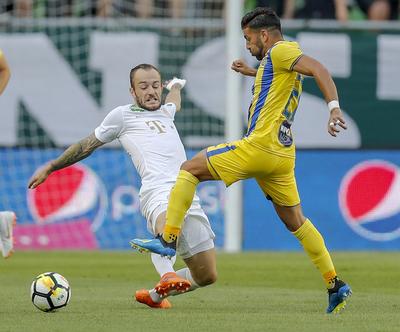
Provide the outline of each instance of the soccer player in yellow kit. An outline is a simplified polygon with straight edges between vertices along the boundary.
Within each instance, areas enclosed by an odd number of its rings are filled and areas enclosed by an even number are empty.
[[[279,17],[269,8],[256,8],[242,18],[241,26],[246,42],[246,48],[261,62],[257,70],[249,67],[241,60],[233,61],[232,69],[245,75],[255,76],[252,101],[249,109],[247,133],[241,140],[209,147],[199,153],[192,159],[183,163],[175,185],[171,192],[167,212],[167,219],[163,234],[152,240],[133,239],[135,244],[143,249],[162,254],[171,248],[175,248],[186,212],[190,206],[198,183],[207,180],[222,180],[228,186],[239,180],[255,178],[267,198],[271,200],[278,215],[288,229],[300,242],[314,264],[320,272],[328,289],[329,304],[326,313],[337,312],[345,306],[346,300],[351,294],[351,287],[338,278],[329,253],[320,234],[309,219],[303,215],[295,178],[295,149],[291,129],[302,91],[303,75],[313,76],[325,98],[330,112],[327,131],[334,137],[340,132],[339,127],[347,129],[339,105],[337,91],[331,76],[323,65],[314,59],[303,54],[298,44],[283,39]]]

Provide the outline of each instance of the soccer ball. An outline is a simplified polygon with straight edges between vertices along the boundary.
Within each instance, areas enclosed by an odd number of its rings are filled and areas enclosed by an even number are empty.
[[[52,311],[66,306],[71,298],[71,289],[67,280],[61,275],[57,273],[53,272],[47,272],[41,274],[34,279],[31,286],[31,299],[34,305],[39,309],[46,312]]]

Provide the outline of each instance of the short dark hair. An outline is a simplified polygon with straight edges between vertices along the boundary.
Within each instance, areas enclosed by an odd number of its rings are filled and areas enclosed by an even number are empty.
[[[160,75],[161,78],[161,74],[159,70],[154,66],[150,64],[144,63],[142,64],[140,64],[131,69],[130,74],[130,81],[131,87],[133,87],[133,83],[134,77],[135,72],[140,69],[146,70],[150,70],[153,69],[157,71]]]
[[[280,20],[276,13],[272,9],[268,7],[258,7],[253,10],[242,17],[241,24],[242,29],[248,27],[252,29],[259,29],[264,28],[266,29],[271,28],[279,30],[281,33],[281,25]]]

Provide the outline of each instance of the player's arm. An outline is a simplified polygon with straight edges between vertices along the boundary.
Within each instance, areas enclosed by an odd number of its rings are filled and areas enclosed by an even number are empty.
[[[87,157],[96,149],[106,143],[104,143],[97,139],[94,133],[76,143],[70,146],[56,159],[50,161],[36,172],[29,181],[28,188],[33,189],[45,181],[50,174],[55,171],[64,168],[73,164]]]
[[[7,62],[5,57],[1,50],[0,51],[0,95],[1,95],[7,85],[10,78],[10,69]]]
[[[165,102],[165,104],[169,103],[173,103],[176,107],[176,111],[180,111],[181,107],[181,91],[185,85],[186,84],[186,80],[177,78],[178,77],[174,77],[172,80],[165,82],[164,86],[165,86],[169,92],[166,97]]]
[[[165,101],[166,105],[167,103],[171,103],[175,104],[177,113],[181,108],[181,90],[182,88],[180,84],[174,84],[170,89],[170,90],[166,97]]]
[[[340,131],[337,126],[347,129],[338,101],[338,93],[334,82],[328,70],[318,61],[306,55],[302,55],[293,67],[293,70],[304,75],[315,77],[314,78],[326,101],[330,110],[330,115],[328,123],[328,133],[336,137],[336,133]]]
[[[232,66],[231,64],[231,69],[242,74],[246,76],[251,76],[255,77],[257,73],[257,69],[254,68],[248,65],[244,60],[240,59],[233,61]]]

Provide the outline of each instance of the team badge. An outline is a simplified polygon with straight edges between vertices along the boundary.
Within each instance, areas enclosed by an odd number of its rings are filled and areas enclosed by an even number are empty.
[[[291,129],[291,124],[286,120],[284,120],[281,125],[279,129],[278,138],[280,143],[286,147],[290,147],[293,143],[292,133],[290,127]]]

